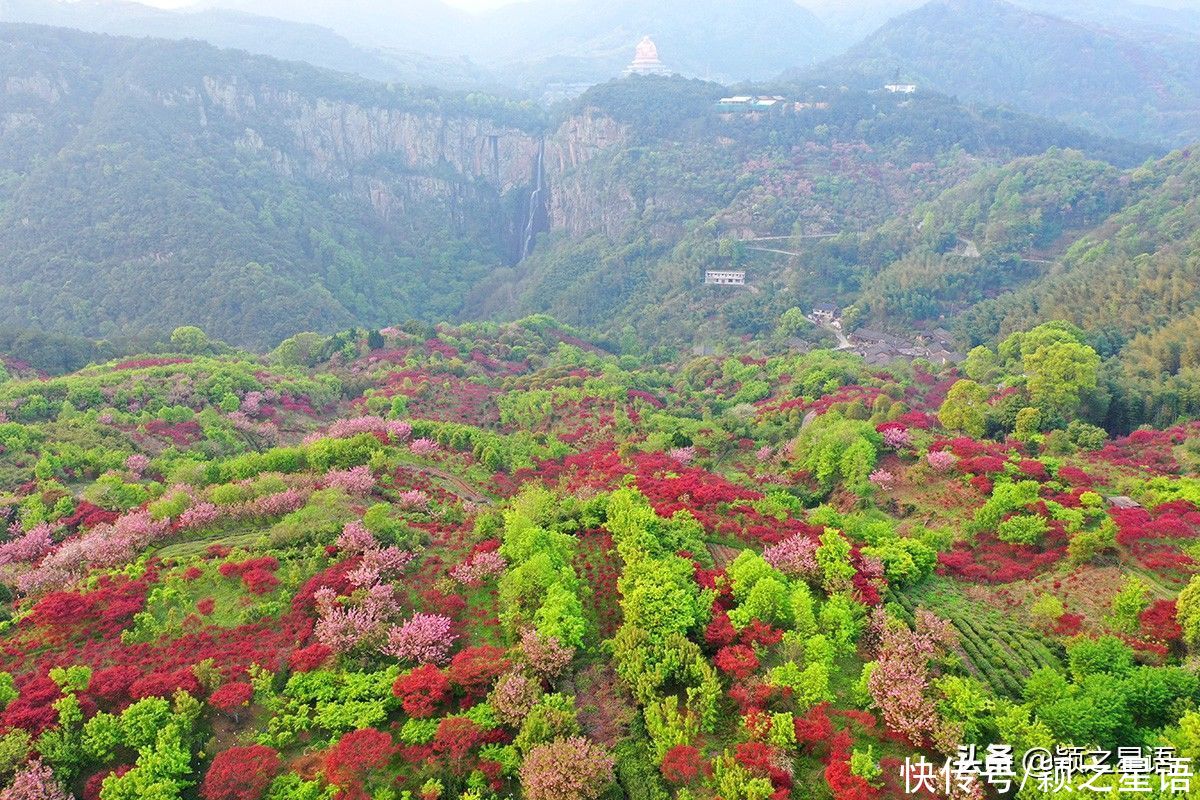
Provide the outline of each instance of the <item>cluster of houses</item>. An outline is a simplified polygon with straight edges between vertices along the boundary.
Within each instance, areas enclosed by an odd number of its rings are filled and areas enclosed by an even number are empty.
[[[918,333],[915,338],[909,339],[871,328],[859,328],[842,336],[843,342],[840,349],[850,351],[860,356],[869,364],[882,366],[898,361],[926,360],[935,365],[957,364],[965,360],[965,355],[955,349],[952,333],[942,328],[938,328]],[[830,301],[814,304],[809,318],[815,323],[831,327],[840,333],[842,324],[840,307]]]
[[[715,103],[716,110],[726,119],[730,119],[739,114],[761,115],[765,113],[779,113],[800,112],[808,110],[824,110],[832,107],[829,101],[793,101],[781,95],[747,95],[724,96]],[[894,94],[914,94],[918,88],[916,84],[892,83],[883,86],[884,91]]]
[[[897,361],[908,361],[923,359],[935,365],[943,366],[962,362],[966,356],[955,349],[952,337],[949,332],[939,328],[919,333],[912,341],[870,328],[858,328],[848,336],[852,351],[863,357],[869,365],[884,365]]]

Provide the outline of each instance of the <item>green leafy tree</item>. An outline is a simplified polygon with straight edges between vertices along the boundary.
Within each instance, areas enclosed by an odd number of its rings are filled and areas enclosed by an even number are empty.
[[[210,348],[210,340],[203,330],[195,326],[181,326],[174,329],[171,334],[170,340],[173,347],[180,352],[192,354],[202,354],[208,352]]]
[[[869,490],[868,478],[875,465],[882,439],[867,421],[847,419],[836,413],[829,412],[818,417],[804,429],[792,445],[797,459],[814,477],[826,491],[832,490],[839,479],[850,489],[860,493]]]
[[[1150,589],[1141,579],[1134,575],[1130,575],[1126,579],[1122,587],[1113,598],[1111,605],[1110,623],[1116,630],[1126,633],[1133,633],[1138,629],[1140,615],[1149,605],[1151,600]]]
[[[1101,361],[1099,355],[1089,346],[1075,341],[1058,341],[1038,347],[1024,356],[1023,363],[1029,392],[1034,404],[1049,414],[1068,416],[1078,408],[1085,392],[1096,389]]]
[[[1176,618],[1183,631],[1183,639],[1192,653],[1200,652],[1200,575],[1192,577],[1187,585],[1178,595],[1176,603]]]
[[[988,408],[987,404],[990,394],[986,388],[971,380],[964,379],[956,382],[949,391],[938,413],[939,421],[947,428],[958,431],[976,438],[983,436],[986,426]]]
[[[828,529],[820,536],[820,544],[816,553],[816,560],[822,576],[822,584],[827,593],[831,595],[849,590],[856,571],[850,561],[851,546],[848,540],[836,530]]]
[[[1040,516],[1031,514],[1017,514],[999,523],[997,527],[997,535],[1000,540],[1015,544],[1031,545],[1039,543],[1048,529],[1048,524],[1045,519]]]

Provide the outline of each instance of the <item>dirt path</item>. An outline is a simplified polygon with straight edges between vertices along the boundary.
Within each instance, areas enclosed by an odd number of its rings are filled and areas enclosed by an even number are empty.
[[[819,322],[809,316],[809,320],[823,329],[831,333],[837,338],[838,344],[837,350],[844,350],[852,348],[852,344],[840,327],[835,326],[827,323]]]
[[[468,484],[461,477],[440,468],[422,465],[405,464],[404,468],[420,474],[425,474],[440,478],[450,483],[457,491],[460,496],[477,504],[484,505],[493,505],[495,501]]]

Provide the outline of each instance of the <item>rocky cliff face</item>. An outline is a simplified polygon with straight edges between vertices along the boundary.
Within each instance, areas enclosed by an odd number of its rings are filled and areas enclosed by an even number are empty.
[[[96,111],[98,95],[133,97],[185,123],[188,138],[216,140],[239,156],[266,164],[284,176],[318,184],[369,207],[385,229],[408,236],[438,217],[463,234],[480,233],[503,240],[502,249],[515,261],[533,218],[538,233],[548,227],[578,236],[599,232],[615,236],[637,210],[631,193],[589,168],[598,155],[625,142],[629,131],[608,116],[590,109],[569,118],[547,136],[466,113],[446,113],[353,102],[249,80],[236,74],[195,74],[165,81],[126,72],[105,88],[74,86],[65,74],[31,68],[27,73],[8,76],[0,86],[0,132],[22,132],[29,151],[23,161],[40,151],[63,108],[69,107],[80,123]],[[540,151],[543,159],[544,192],[533,198]],[[143,112],[145,105],[125,111],[130,116]]]
[[[485,206],[504,223],[496,232],[510,239],[519,238],[527,226],[541,136],[478,117],[441,115],[335,101],[267,88],[256,89],[206,76],[202,101],[208,118],[216,112],[247,127],[238,140],[239,148],[259,153],[288,174],[344,186],[369,203],[383,222],[400,225],[416,204],[431,202],[459,221],[470,207]],[[544,166],[547,189],[534,216],[543,224],[578,235],[596,232],[614,233],[634,207],[630,194],[604,186],[585,167],[600,153],[625,141],[627,131],[608,116],[589,110],[569,118],[545,139]],[[270,131],[256,126],[256,120],[272,120]]]
[[[251,127],[265,116],[275,122],[277,133],[286,135],[286,141],[264,141],[263,146],[275,148],[288,157],[296,171],[321,180],[344,181],[371,168],[375,162],[386,157],[391,168],[416,172],[440,171],[465,180],[481,180],[500,193],[528,184],[538,146],[536,135],[472,116],[445,116],[377,106],[367,106],[263,87],[253,90],[233,82],[204,77],[205,98],[211,106]]]
[[[628,137],[627,129],[608,116],[591,108],[577,115],[568,118],[548,140],[546,147],[550,192],[547,212],[551,229],[565,230],[575,237],[597,232],[613,237],[636,211],[635,199],[626,187],[607,181],[603,172],[588,168],[591,162],[608,149],[621,145]]]

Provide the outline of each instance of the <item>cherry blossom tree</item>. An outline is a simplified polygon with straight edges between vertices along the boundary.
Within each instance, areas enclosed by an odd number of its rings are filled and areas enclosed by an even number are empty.
[[[420,438],[413,440],[410,444],[410,450],[414,455],[421,456],[430,456],[440,451],[441,447],[436,441],[426,438]]]
[[[924,610],[917,611],[915,631],[902,623],[889,622],[883,609],[875,609],[872,628],[879,641],[878,658],[866,684],[889,729],[906,737],[913,745],[922,746],[928,737],[935,735],[939,722],[936,707],[928,691],[931,679],[930,662],[942,656],[958,639],[950,623]]]
[[[952,453],[948,451],[932,451],[926,454],[926,460],[930,467],[938,472],[945,472],[952,468],[957,461],[957,457]]]
[[[876,469],[870,473],[868,479],[876,487],[885,491],[890,491],[895,486],[895,478],[894,474],[887,470],[881,469]]]
[[[402,661],[437,664],[443,663],[447,660],[450,649],[457,636],[451,633],[452,620],[444,615],[417,612],[406,622],[389,630],[383,652]]]
[[[55,778],[51,769],[40,761],[35,759],[27,764],[24,768],[17,772],[10,785],[0,793],[0,800],[70,800],[70,796]]]
[[[521,652],[532,670],[543,678],[552,679],[562,674],[570,665],[574,658],[575,649],[562,645],[556,637],[545,637],[528,627],[520,633],[520,646]]]
[[[571,737],[538,746],[529,751],[520,769],[521,785],[527,800],[596,800],[613,781],[614,759],[605,749],[583,737]]]
[[[52,529],[48,523],[40,523],[28,531],[0,545],[0,565],[15,563],[31,563],[42,557],[53,548]]]
[[[762,554],[763,559],[769,564],[790,577],[815,577],[818,571],[816,557],[818,542],[811,537],[804,534],[797,534],[764,550]]]
[[[378,543],[374,536],[366,527],[361,520],[353,520],[345,525],[342,532],[337,541],[338,549],[348,555],[356,555],[377,547]]]
[[[456,581],[468,586],[480,586],[486,578],[503,573],[508,565],[506,559],[496,551],[483,551],[475,554],[465,561],[452,567],[449,572],[450,576]]]
[[[502,723],[515,727],[519,726],[542,695],[541,682],[523,672],[513,671],[500,676],[487,700]]]
[[[327,486],[340,489],[352,496],[362,497],[368,495],[375,486],[375,479],[370,470],[365,464],[346,470],[332,470],[325,475],[325,482]]]

